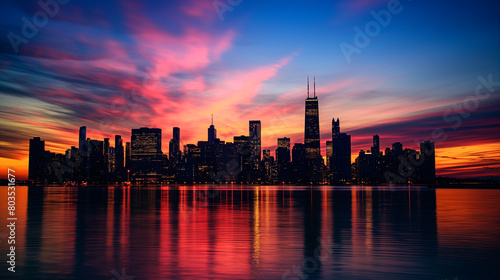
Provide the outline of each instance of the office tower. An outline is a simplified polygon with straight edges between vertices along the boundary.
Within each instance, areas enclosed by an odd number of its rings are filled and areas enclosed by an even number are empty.
[[[283,138],[278,138],[277,142],[277,148],[275,153],[276,157],[277,169],[277,177],[278,182],[283,183],[283,182],[288,183],[290,180],[290,171],[291,167],[290,160],[290,138],[285,137]]]
[[[374,135],[373,138],[373,146],[371,150],[373,155],[379,155],[380,151],[380,140],[379,135]]]
[[[291,179],[296,183],[309,184],[308,178],[306,178],[307,170],[306,171],[307,164],[306,151],[305,144],[299,143],[295,143],[292,150],[292,170]]]
[[[128,170],[129,164],[130,166],[131,156],[131,144],[130,142],[126,142],[126,148],[125,146],[126,156],[126,160],[125,165]]]
[[[115,135],[115,170],[119,176],[123,175],[124,163],[124,152],[123,141],[120,135]]]
[[[276,160],[279,164],[283,163],[290,162],[290,138],[285,137],[283,138],[278,138],[278,140],[276,152]]]
[[[82,126],[79,130],[79,151],[82,156],[86,156],[87,154],[88,146],[87,148],[86,133],[86,126]]]
[[[215,140],[217,137],[217,131],[214,126],[213,121],[213,116],[212,114],[211,124],[208,130],[208,142],[211,144],[215,144]]]
[[[423,162],[420,168],[420,174],[419,178],[422,183],[433,184],[436,182],[435,161],[435,143],[427,140],[420,144],[420,157],[423,158]]]
[[[105,181],[105,171],[107,170],[104,153],[104,142],[97,140],[88,140],[89,146],[87,180],[91,182],[97,183]]]
[[[199,141],[197,146],[200,151],[200,157],[197,163],[198,165],[198,181],[207,182],[212,182],[213,180],[211,174],[215,173],[216,165],[216,147],[215,143],[212,144],[207,141]]]
[[[332,135],[336,135],[340,134],[340,122],[338,117],[336,121],[335,122],[335,118],[333,118],[332,123]]]
[[[258,120],[252,120],[254,121],[249,121],[249,133],[250,145],[252,149],[252,157],[257,158],[260,162],[261,156],[261,122]]]
[[[351,136],[345,133],[340,133],[340,122],[337,117],[337,120],[333,119],[332,122],[332,153],[330,161],[330,166],[332,174],[332,183],[339,184],[343,184],[351,181]]]
[[[178,127],[174,127],[173,130],[173,137],[169,142],[169,152],[170,162],[171,166],[175,166],[180,160],[180,128]]]
[[[41,141],[40,137],[35,137],[29,141],[29,159],[28,180],[36,182],[42,182],[44,179],[44,172],[45,166],[44,157],[45,151],[44,146],[45,148],[45,142]]]
[[[115,170],[115,149],[114,147],[110,147],[109,152],[109,173],[113,173]]]
[[[161,129],[144,127],[137,129],[132,129],[131,144],[131,175],[134,180],[141,182],[147,182],[158,183],[161,177],[162,165],[161,135]]]
[[[402,155],[403,151],[403,147],[402,143],[398,142],[396,142],[392,144],[392,153],[396,158]]]
[[[103,151],[104,159],[106,167],[106,172],[107,174],[110,169],[110,156],[109,152],[110,148],[110,143],[109,138],[104,138]]]
[[[357,183],[360,184],[364,184],[371,183],[373,176],[370,171],[372,169],[370,168],[371,162],[371,154],[372,153],[368,154],[363,150],[362,149],[359,153],[358,157],[355,161],[357,174],[356,173]]]
[[[326,165],[327,169],[331,171],[332,170],[331,161],[333,153],[332,141],[327,141],[326,144]]]
[[[260,169],[261,155],[261,122],[258,120],[249,121],[249,142],[251,150],[252,171],[253,171],[252,178],[253,176],[254,181],[259,178],[260,174],[259,173]]]
[[[271,155],[270,150],[263,150],[263,155],[261,163],[262,165],[262,181],[267,184],[272,184],[276,183],[276,177],[275,179],[276,174],[275,169],[274,159]]]
[[[251,182],[252,164],[253,164],[252,157],[252,153],[253,151],[250,145],[250,140],[249,136],[240,135],[242,136],[234,136],[234,141],[233,141],[237,148],[238,156],[238,165],[240,173],[239,172],[238,181],[241,182]]]
[[[237,181],[239,173],[240,173],[238,161],[239,159],[238,151],[238,147],[233,143],[227,143],[221,142],[216,148],[216,161],[217,171],[215,181],[219,183],[224,182],[228,183]]]
[[[313,97],[310,97],[309,90],[309,79],[308,77],[307,90],[308,97],[305,101],[305,120],[304,139],[304,143],[306,151],[306,156],[308,160],[316,160],[320,155],[320,137],[319,118],[319,114],[318,99],[316,95],[315,88],[315,80],[314,83],[314,93]]]

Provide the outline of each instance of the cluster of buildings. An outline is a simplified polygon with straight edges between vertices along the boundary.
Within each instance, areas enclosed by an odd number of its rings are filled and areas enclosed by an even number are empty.
[[[305,109],[304,143],[294,143],[293,148],[289,137],[278,138],[274,158],[269,150],[261,150],[261,123],[258,119],[249,121],[248,135],[234,136],[232,143],[219,140],[213,121],[208,129],[208,141],[200,141],[196,144],[181,145],[181,133],[178,127],[173,127],[173,136],[169,143],[168,155],[162,152],[162,130],[158,128],[146,128],[132,129],[130,142],[123,142],[121,135],[116,135],[112,147],[109,138],[94,140],[86,137],[86,126],[81,127],[79,133],[79,146],[68,149],[65,154],[56,154],[45,150],[45,143],[38,136],[30,140],[29,155],[29,181],[36,183],[81,182],[98,184],[131,181],[138,184],[231,183],[258,184],[371,184],[394,183],[403,184],[420,183],[431,184],[435,182],[435,168],[434,143],[427,141],[420,144],[420,151],[404,149],[400,142],[395,143],[383,153],[380,149],[380,140],[378,135],[373,136],[373,147],[366,152],[362,150],[355,162],[351,164],[351,136],[340,131],[340,119],[332,120],[332,137],[326,143],[326,162],[321,154],[318,99],[315,92],[310,97],[308,81]]]

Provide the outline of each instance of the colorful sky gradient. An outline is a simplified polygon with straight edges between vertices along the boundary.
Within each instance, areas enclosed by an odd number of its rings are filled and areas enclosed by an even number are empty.
[[[383,149],[398,141],[408,148],[417,148],[418,141],[435,138],[437,150],[437,175],[458,177],[500,176],[500,3],[493,1],[390,1],[372,0],[312,1],[297,0],[279,1],[231,0],[128,1],[58,0],[66,3],[42,7],[35,1],[3,1],[0,5],[0,168],[16,168],[19,180],[27,177],[29,139],[37,136],[45,140],[47,149],[61,153],[78,142],[78,127],[86,125],[90,139],[100,139],[120,134],[129,142],[131,128],[156,127],[163,129],[163,151],[168,152],[168,141],[172,136],[172,127],[180,126],[183,145],[206,139],[212,113],[220,140],[232,141],[233,136],[248,134],[248,121],[257,119],[262,121],[263,149],[275,150],[277,137],[290,137],[293,143],[303,141],[304,107],[307,74],[316,76],[316,89],[320,104],[321,145],[331,138],[331,119],[340,117],[341,131],[352,135],[353,160],[361,149],[370,149],[372,134],[380,134]],[[343,43],[355,46],[357,29],[366,30],[374,36],[347,59],[339,46]],[[389,8],[397,9],[379,30],[373,28],[374,14],[383,14]],[[14,35],[25,39],[15,48],[11,42]]]

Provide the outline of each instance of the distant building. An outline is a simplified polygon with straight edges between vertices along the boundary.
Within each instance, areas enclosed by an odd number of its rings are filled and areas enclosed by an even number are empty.
[[[277,180],[281,183],[285,182],[286,183],[290,182],[291,163],[290,162],[291,158],[290,153],[291,152],[290,145],[290,138],[285,137],[283,138],[278,138],[277,148],[275,153],[276,157],[277,171]]]
[[[250,120],[249,123],[249,143],[251,151],[252,173],[252,177],[254,181],[260,177],[260,173],[261,151],[261,124],[260,120]]]
[[[170,165],[171,167],[175,167],[180,161],[181,156],[180,145],[180,128],[178,127],[174,127],[173,130],[173,136],[171,140],[169,142],[169,157]]]
[[[238,156],[238,160],[239,171],[238,182],[248,183],[252,182],[252,167],[253,162],[252,158],[253,150],[250,144],[250,140],[249,136],[240,135],[242,136],[234,136],[234,141],[233,141],[237,148]]]
[[[161,144],[162,136],[161,129],[144,127],[137,129],[132,129],[131,144],[131,175],[134,180],[138,182],[151,182],[156,183],[160,181],[162,169],[162,155]]]
[[[340,133],[340,122],[337,117],[337,120],[333,119],[332,122],[332,149],[330,163],[330,169],[332,174],[331,183],[336,184],[343,184],[347,183],[351,181],[351,136],[345,133]]]
[[[209,128],[208,129],[208,142],[211,144],[215,144],[215,143],[217,136],[217,131],[214,126],[213,120],[213,116],[212,114],[211,124]]]
[[[45,141],[42,141],[39,137],[35,137],[29,141],[29,162],[28,177],[29,181],[38,182],[43,182],[45,178],[44,177],[45,161],[44,163],[45,145]]]
[[[120,135],[115,135],[115,172],[120,175],[119,176],[123,175],[124,165],[124,152],[123,141]]]
[[[81,155],[86,156],[87,154],[86,130],[86,126],[82,126],[79,130],[79,151]]]

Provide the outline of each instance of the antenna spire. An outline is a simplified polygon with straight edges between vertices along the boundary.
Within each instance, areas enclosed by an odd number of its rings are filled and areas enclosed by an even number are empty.
[[[316,94],[315,83],[315,75],[314,77],[314,98],[316,98]]]
[[[211,124],[213,127],[213,113],[211,116]]]
[[[307,91],[308,99],[310,97],[309,90],[309,74],[307,77]]]

